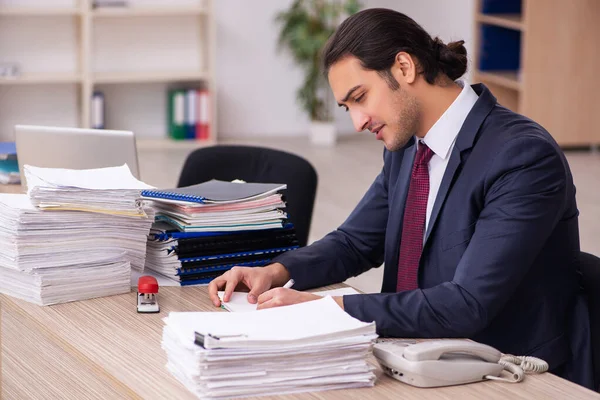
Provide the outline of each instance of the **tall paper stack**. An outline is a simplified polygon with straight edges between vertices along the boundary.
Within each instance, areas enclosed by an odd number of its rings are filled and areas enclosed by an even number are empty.
[[[149,187],[131,176],[128,168],[89,170],[66,170],[25,167],[25,173],[31,198],[24,194],[0,194],[0,292],[42,305],[59,303],[129,292],[131,288],[131,268],[143,272],[147,238],[154,216],[152,208],[144,208],[140,198],[141,188]]]
[[[285,307],[242,313],[199,312],[171,313],[165,320],[162,345],[167,354],[169,371],[193,393],[202,399],[215,399],[293,393],[374,386],[373,368],[367,361],[376,337],[375,324],[362,322],[345,313],[331,297],[327,296],[322,299]]]

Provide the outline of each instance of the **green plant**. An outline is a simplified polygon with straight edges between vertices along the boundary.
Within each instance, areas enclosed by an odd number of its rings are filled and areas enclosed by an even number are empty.
[[[327,100],[329,93],[329,88],[320,68],[320,53],[326,42],[335,30],[343,14],[351,15],[357,12],[361,6],[359,0],[295,0],[287,11],[279,12],[275,20],[282,25],[278,41],[279,50],[284,47],[290,50],[295,62],[299,64],[305,73],[303,85],[297,90],[297,99],[313,121],[330,121],[334,118],[331,109],[331,102]]]

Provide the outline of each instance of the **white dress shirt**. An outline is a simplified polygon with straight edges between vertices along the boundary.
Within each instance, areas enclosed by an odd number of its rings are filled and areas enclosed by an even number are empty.
[[[426,223],[424,237],[429,225],[429,222],[433,207],[440,186],[453,148],[458,134],[463,124],[474,105],[479,98],[471,86],[461,81],[456,82],[463,87],[461,93],[444,113],[436,122],[427,133],[423,139],[417,139],[417,149],[422,140],[434,153],[428,164],[429,178],[430,185],[426,213]]]

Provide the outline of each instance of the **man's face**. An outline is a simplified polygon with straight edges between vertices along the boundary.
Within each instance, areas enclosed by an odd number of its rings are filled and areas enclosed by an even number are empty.
[[[364,69],[357,58],[349,56],[332,65],[329,70],[328,79],[334,95],[339,105],[345,108],[349,113],[356,131],[360,132],[366,129],[376,134],[377,140],[382,140],[388,150],[395,151],[403,147],[416,132],[419,123],[420,109],[416,98],[400,88],[394,90],[382,76],[375,71]]]

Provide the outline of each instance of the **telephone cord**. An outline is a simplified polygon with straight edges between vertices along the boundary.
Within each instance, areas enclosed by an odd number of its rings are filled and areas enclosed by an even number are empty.
[[[516,356],[508,354],[502,356],[498,363],[504,367],[504,369],[512,374],[512,379],[491,375],[487,375],[484,377],[491,380],[495,380],[513,383],[521,382],[524,378],[526,373],[542,373],[548,371],[549,367],[545,361],[535,357],[527,356]]]

